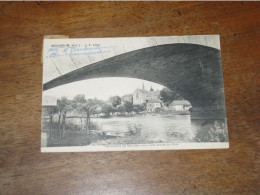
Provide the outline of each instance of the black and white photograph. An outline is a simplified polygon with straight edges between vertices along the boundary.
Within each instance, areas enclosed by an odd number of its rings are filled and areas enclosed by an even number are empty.
[[[123,38],[63,38],[57,39],[45,38],[43,45],[43,77],[41,147],[41,152],[73,152],[96,151],[147,150],[208,149],[229,148],[229,143],[225,104],[224,87],[222,71],[220,41],[219,35],[196,35],[192,36],[127,37]]]

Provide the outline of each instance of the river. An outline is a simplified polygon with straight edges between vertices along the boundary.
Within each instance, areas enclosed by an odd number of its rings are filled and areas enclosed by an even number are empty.
[[[211,120],[207,119],[191,120],[190,115],[168,115],[147,113],[145,114],[118,116],[115,115],[108,118],[97,117],[95,118],[91,118],[90,134],[86,134],[85,132],[81,132],[75,128],[75,123],[78,127],[79,121],[73,120],[73,122],[68,120],[67,121],[71,126],[66,128],[66,133],[63,139],[60,139],[58,129],[54,127],[52,139],[50,138],[48,129],[49,123],[45,124],[45,131],[42,132],[42,146],[79,146],[92,144],[93,145],[125,144],[137,144],[160,143],[177,143],[200,142],[228,142],[228,137],[226,121],[225,119],[219,120],[221,119]]]
[[[130,130],[134,134],[136,133],[140,137],[147,143],[151,142],[164,142],[162,143],[171,142],[187,142],[193,139],[195,135],[195,131],[196,127],[192,125],[190,115],[179,115],[165,116],[157,114],[157,115],[148,114],[144,115],[138,115],[121,117],[101,118],[94,118],[90,120],[96,125],[96,129],[112,137],[123,137],[129,135]]]

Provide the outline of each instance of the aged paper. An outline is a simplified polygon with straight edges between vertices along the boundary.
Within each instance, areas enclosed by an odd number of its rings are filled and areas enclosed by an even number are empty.
[[[201,149],[229,148],[221,59],[219,35],[197,35],[195,36],[170,36],[113,38],[51,39],[45,38],[43,46],[43,79],[41,152],[69,152],[102,151],[143,150]]]

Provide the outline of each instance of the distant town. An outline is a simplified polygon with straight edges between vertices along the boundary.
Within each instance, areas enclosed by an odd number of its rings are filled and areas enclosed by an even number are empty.
[[[81,94],[77,95],[71,100],[64,96],[58,99],[54,96],[48,96],[44,95],[42,101],[42,145],[46,146],[48,140],[48,145],[61,145],[65,144],[67,139],[78,140],[76,141],[85,143],[86,139],[89,145],[91,138],[85,135],[90,135],[99,140],[113,137],[117,137],[120,135],[112,131],[118,128],[122,129],[126,128],[129,130],[123,135],[137,135],[140,133],[141,127],[134,123],[129,126],[128,122],[124,120],[124,126],[114,126],[114,123],[110,124],[104,124],[106,118],[107,119],[115,120],[119,117],[127,119],[129,117],[135,120],[140,116],[145,116],[147,117],[156,115],[161,116],[188,115],[190,114],[189,109],[192,107],[190,103],[182,97],[167,88],[155,91],[152,87],[148,90],[143,86],[134,90],[133,93],[120,96],[112,96],[106,101],[95,98],[91,99],[86,99],[85,95]],[[101,121],[95,121],[96,120],[103,120]],[[171,119],[165,119],[169,121]]]
[[[121,97],[117,96],[112,96],[106,101],[100,100],[96,98],[87,100],[83,94],[77,95],[71,100],[65,97],[58,99],[53,96],[43,96],[42,105],[43,109],[48,110],[55,107],[63,109],[64,108],[69,107],[68,111],[68,115],[74,115],[82,114],[82,110],[86,109],[89,115],[98,116],[103,116],[108,117],[115,114],[119,115],[132,114],[137,113],[160,113],[166,111],[174,111],[181,114],[189,114],[188,110],[192,107],[190,103],[182,97],[167,88],[163,88],[162,90],[158,90],[154,91],[152,87],[148,90],[146,90],[143,84],[142,88],[138,88],[134,90],[132,94],[126,94]]]

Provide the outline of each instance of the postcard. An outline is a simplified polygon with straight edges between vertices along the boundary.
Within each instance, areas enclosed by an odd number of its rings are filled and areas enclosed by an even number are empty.
[[[212,149],[218,149],[229,148],[228,130],[227,125],[221,58],[220,40],[219,35],[196,35],[194,36],[172,36],[138,37],[98,38],[45,38],[43,44],[43,75],[41,145],[41,152],[83,152],[145,150]]]

